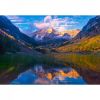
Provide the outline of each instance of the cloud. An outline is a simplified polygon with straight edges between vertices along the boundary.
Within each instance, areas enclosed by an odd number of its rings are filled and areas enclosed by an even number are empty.
[[[58,29],[59,32],[61,32],[65,30],[65,27],[60,26]]]
[[[30,25],[30,23],[28,22],[20,23],[22,22],[15,22],[15,25]]]
[[[41,29],[49,27],[49,23],[34,23],[35,27],[38,27],[36,28]]]
[[[36,28],[41,29],[51,27],[52,17],[50,16],[46,16],[42,22],[35,22],[34,25]]]
[[[34,17],[29,18],[25,17],[27,18],[19,16],[18,16],[13,15],[15,16],[7,16],[15,25],[21,28],[25,31],[29,30],[30,32],[34,30],[35,29],[36,30],[41,29],[52,28],[56,30],[57,31],[62,31],[73,28],[73,25],[74,27],[77,23],[78,24],[78,22],[76,22],[74,18],[70,17],[65,17],[67,16],[63,17],[65,16],[52,16],[48,15],[50,16],[45,16],[44,18],[39,20],[37,18],[35,21]]]
[[[19,19],[19,17],[14,15],[9,15],[11,16],[7,16],[10,20],[17,19]]]
[[[30,20],[30,18],[26,18],[26,16],[24,17],[25,16],[21,16],[11,15],[13,16],[9,15],[11,16],[6,16],[15,26],[19,28],[20,31],[28,35],[34,31],[35,30],[33,26],[33,19]]]
[[[22,23],[23,21],[24,20],[19,17],[14,15],[12,16],[7,16],[9,20],[10,18],[11,22],[16,23]]]
[[[52,17],[53,16],[46,16],[43,21],[40,21],[39,23],[39,21],[35,23],[34,24],[35,27],[39,29],[41,29],[51,27],[57,30],[58,31],[63,31],[77,24],[79,22],[74,21],[72,18],[66,17],[60,18],[56,16]]]
[[[46,16],[44,19],[44,23],[50,22],[52,19],[52,17],[50,16]]]

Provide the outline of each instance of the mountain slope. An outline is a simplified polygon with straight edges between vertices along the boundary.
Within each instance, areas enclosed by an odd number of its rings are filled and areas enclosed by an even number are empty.
[[[20,51],[20,47],[17,42],[15,38],[12,36],[7,34],[7,33],[0,29],[0,54],[4,54],[6,51],[9,52],[15,52],[18,51],[16,52]]]
[[[0,16],[0,54],[4,54],[6,52],[14,52],[12,53],[19,52],[24,52],[29,54],[29,53],[31,54],[35,52],[33,49],[33,47],[37,45],[35,41],[31,38],[24,34],[20,32],[20,30],[15,26],[4,16]]]
[[[93,36],[99,34],[100,34],[100,16],[97,16],[93,18],[88,21],[87,25],[85,25],[81,31],[80,31],[78,35],[77,33],[77,37],[76,35],[75,39],[79,39],[84,38],[89,36]]]
[[[7,52],[15,53],[18,52],[23,53],[21,52],[28,54],[32,54],[30,55],[34,54],[38,54],[38,52],[33,49],[33,46],[27,44],[14,38],[14,37],[10,35],[6,32],[0,29],[0,54],[3,54]]]
[[[79,33],[79,34],[71,41],[72,42],[67,45],[60,47],[56,49],[57,51],[66,52],[100,52],[100,16],[97,16],[93,18],[89,20],[89,21],[83,28]]]
[[[60,52],[100,52],[100,35],[97,35],[93,37],[89,37],[82,39],[79,41],[72,44],[71,44],[57,48],[56,50]]]
[[[66,34],[61,34],[54,29],[53,28],[49,28],[47,29],[42,29],[37,31],[33,33],[33,39],[35,39],[39,45],[45,45],[43,46],[48,45],[46,46],[50,47],[48,46],[53,47],[61,45],[63,42],[68,41],[72,38],[71,37],[69,34],[65,33]],[[52,46],[50,46],[50,45],[51,45]]]
[[[71,38],[69,34],[66,33],[65,34],[61,34],[61,33],[52,28],[48,28],[46,29],[42,29],[37,31],[33,33],[33,38],[35,38],[35,40],[39,41],[43,41],[47,40],[45,41],[55,39],[61,38],[60,39],[62,38],[63,40],[63,36],[66,34],[66,38],[64,39],[69,40],[69,38]]]
[[[8,18],[4,16],[0,16],[0,29],[1,29],[6,32],[10,35],[14,37],[16,39],[25,43],[33,45],[36,45],[35,41],[33,39],[22,33],[20,31],[15,25],[13,25],[9,19],[6,19]]]
[[[45,41],[45,39],[55,38],[53,37],[58,36],[56,33],[56,31],[52,28],[50,29],[41,29],[33,33],[33,38],[37,41]]]

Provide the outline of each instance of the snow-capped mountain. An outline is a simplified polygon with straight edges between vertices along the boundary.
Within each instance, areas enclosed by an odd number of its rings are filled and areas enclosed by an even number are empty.
[[[65,33],[66,34],[61,34],[61,32],[59,32],[52,28],[47,28],[49,29],[42,29],[35,32],[34,32],[32,37],[37,41],[46,41],[59,39],[70,40],[71,38],[71,36],[69,34]]]

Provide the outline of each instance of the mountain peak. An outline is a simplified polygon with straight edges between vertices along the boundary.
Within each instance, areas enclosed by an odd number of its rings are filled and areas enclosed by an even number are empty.
[[[55,30],[56,29],[50,28],[46,28],[48,29],[42,29],[37,31],[33,33],[33,38],[35,38],[35,40],[40,41],[50,40],[54,39],[54,40],[58,39],[62,39],[60,38],[68,40],[72,37],[70,35],[65,32],[62,32],[62,33]],[[64,36],[64,34],[65,34],[65,35]]]

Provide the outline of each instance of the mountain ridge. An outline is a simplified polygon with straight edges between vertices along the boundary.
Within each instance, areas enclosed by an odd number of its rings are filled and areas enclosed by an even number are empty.
[[[83,28],[76,36],[76,37],[71,40],[73,41],[70,41],[70,43],[64,46],[62,46],[58,48],[55,49],[59,52],[79,52],[83,53],[92,52],[100,52],[100,16],[97,16],[93,18],[88,21],[88,22]]]
[[[0,29],[1,29],[9,34],[18,40],[28,43],[32,45],[36,45],[35,41],[31,38],[24,34],[25,33],[20,32],[20,30],[14,25],[12,23],[8,18],[4,16],[0,16]]]
[[[35,41],[31,38],[20,32],[20,31],[16,26],[11,23],[11,21],[4,16],[0,16],[0,53],[2,54],[6,52],[21,52],[32,53],[34,50],[32,48],[37,45]]]
[[[90,19],[87,23],[77,35],[76,35],[75,39],[80,39],[84,37],[93,36],[99,34],[100,34],[100,16],[96,16],[96,17]]]

